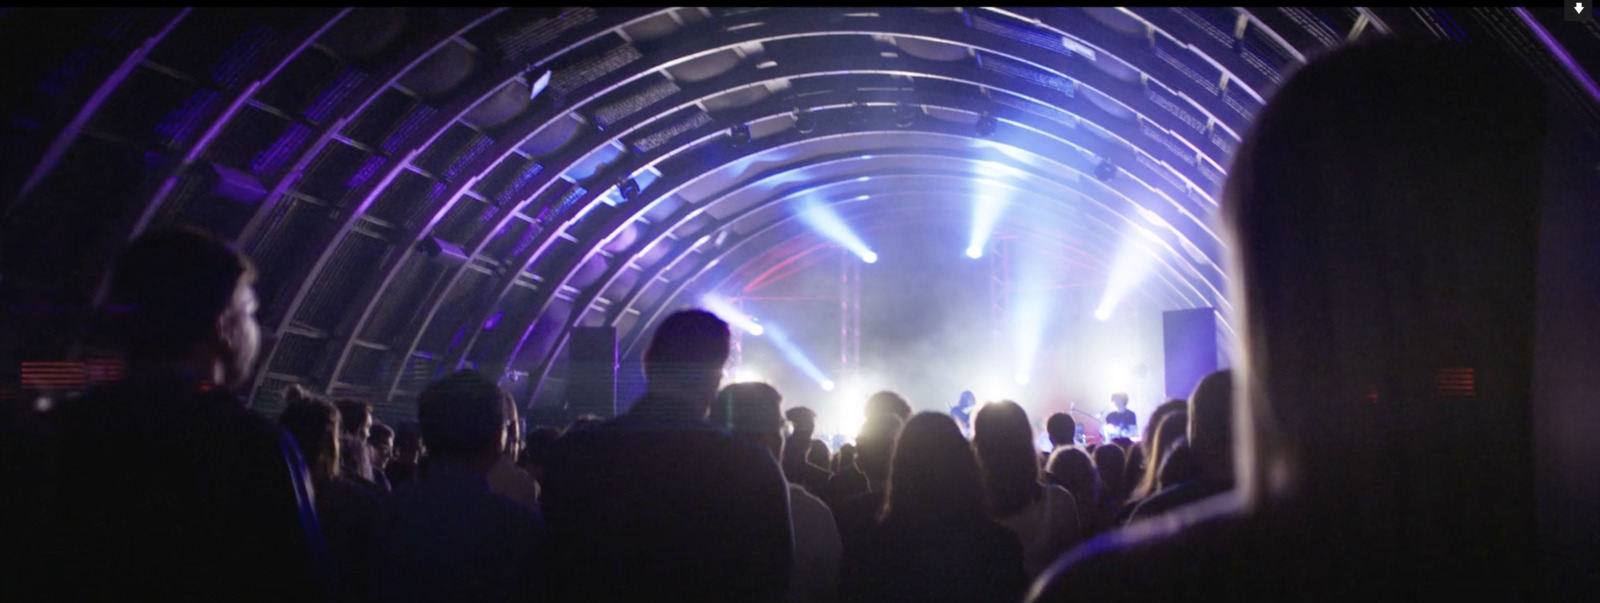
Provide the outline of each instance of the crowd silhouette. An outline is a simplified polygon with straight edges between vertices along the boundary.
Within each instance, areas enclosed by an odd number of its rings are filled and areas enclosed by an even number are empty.
[[[492,378],[469,370],[447,375],[420,394],[415,421],[383,426],[368,403],[291,388],[276,422],[251,413],[228,390],[246,379],[260,346],[251,260],[203,232],[179,228],[142,235],[124,254],[112,283],[106,323],[130,369],[123,379],[26,419],[6,448],[11,489],[4,599],[18,601],[745,601],[956,602],[1315,599],[1409,600],[1449,593],[1496,601],[1530,597],[1531,457],[1527,440],[1510,433],[1528,424],[1533,248],[1543,126],[1536,88],[1493,59],[1461,48],[1384,42],[1354,45],[1309,63],[1283,85],[1238,153],[1223,196],[1240,348],[1236,367],[1205,377],[1189,398],[1162,403],[1140,427],[1144,437],[1084,446],[1072,416],[1058,413],[1044,421],[1053,450],[1041,457],[1023,404],[994,399],[971,410],[971,439],[947,412],[921,412],[892,390],[872,394],[855,441],[835,452],[816,438],[816,414],[765,383],[721,383],[730,348],[729,325],[706,311],[688,309],[662,319],[643,358],[649,390],[622,415],[522,431],[517,406]],[[1471,366],[1481,375],[1475,398],[1445,400],[1430,387],[1438,369]]]

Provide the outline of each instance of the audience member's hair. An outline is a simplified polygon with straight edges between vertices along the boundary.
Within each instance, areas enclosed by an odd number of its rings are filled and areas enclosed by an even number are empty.
[[[1166,413],[1157,427],[1149,443],[1152,456],[1146,458],[1143,476],[1130,495],[1132,500],[1139,500],[1157,492],[1163,485],[1159,478],[1162,467],[1175,442],[1187,432],[1188,424],[1187,411],[1181,411]]]
[[[781,394],[770,384],[759,382],[742,382],[726,386],[719,392],[716,403],[712,405],[707,421],[732,433],[781,434],[784,420],[780,410],[783,399]]]
[[[1116,392],[1118,393],[1113,393],[1111,397],[1114,402],[1119,402],[1123,404],[1128,403],[1129,399],[1129,395],[1125,393],[1121,392]]]
[[[1158,470],[1157,487],[1159,491],[1187,481],[1199,475],[1200,470],[1186,436],[1179,434],[1171,446],[1168,446]]]
[[[418,421],[401,421],[397,426],[395,432],[395,451],[401,456],[408,456],[420,452],[423,446],[421,429]]]
[[[906,399],[896,392],[886,390],[873,393],[866,402],[864,413],[868,417],[880,414],[892,414],[904,421],[910,418],[912,411],[911,407]]]
[[[602,417],[593,413],[584,413],[576,418],[563,429],[563,435],[587,432],[596,429],[605,424],[606,420]]]
[[[1046,424],[1046,430],[1053,446],[1062,446],[1074,444],[1076,435],[1076,422],[1068,413],[1054,413],[1048,417]]]
[[[1005,400],[984,405],[973,419],[974,433],[972,444],[976,451],[983,473],[983,483],[990,511],[997,518],[1010,517],[1038,501],[1044,495],[1040,483],[1038,454],[1033,445],[1032,427],[1023,408],[1015,402]]]
[[[217,319],[229,311],[239,287],[253,285],[256,273],[253,263],[243,254],[206,232],[192,228],[177,228],[150,232],[138,238],[122,255],[112,280],[103,316],[110,338],[126,352],[130,364],[180,358],[192,352],[195,346],[205,343],[217,327]]]
[[[311,475],[316,482],[323,483],[334,478],[339,473],[340,457],[338,444],[340,416],[339,410],[332,404],[314,398],[288,404],[278,417],[278,423],[295,441]]]
[[[286,406],[304,402],[311,400],[314,396],[307,391],[305,387],[299,384],[291,384],[284,390],[284,401]]]
[[[1098,473],[1105,487],[1101,491],[1106,500],[1121,500],[1126,498],[1127,490],[1125,483],[1125,473],[1126,457],[1122,447],[1112,445],[1097,447],[1092,457]]]
[[[395,434],[392,428],[382,423],[374,422],[370,431],[369,442],[375,445],[380,443],[387,444],[392,446]]]
[[[987,510],[980,471],[972,448],[952,418],[941,413],[925,412],[916,415],[905,424],[894,450],[883,517],[883,522],[945,527],[950,522],[986,517]]]
[[[1189,401],[1189,424],[1187,443],[1202,471],[1232,474],[1233,414],[1233,373],[1227,369],[1209,374],[1197,385]]]
[[[494,382],[476,371],[464,370],[429,385],[419,397],[419,419],[421,424],[423,440],[433,456],[463,460],[475,460],[499,451],[503,448],[507,419],[502,401],[503,392]]]
[[[836,456],[837,460],[837,465],[836,472],[843,471],[849,468],[856,466],[856,445],[847,443],[841,446]]]
[[[815,422],[817,415],[814,410],[801,406],[788,409],[784,414],[785,418],[794,426],[795,433],[813,433],[815,428]]]
[[[1244,319],[1234,323],[1244,348],[1233,369],[1239,378],[1240,445],[1240,492],[1253,508],[1292,499],[1351,526],[1404,524],[1385,547],[1459,553],[1450,541],[1485,543],[1485,568],[1500,572],[1533,556],[1525,533],[1533,528],[1529,395],[1531,383],[1539,225],[1546,110],[1543,87],[1524,68],[1461,45],[1406,45],[1387,43],[1357,46],[1304,66],[1277,91],[1237,153],[1223,193],[1223,228],[1235,273],[1230,296]],[[1444,367],[1474,367],[1478,386],[1469,407],[1432,405],[1436,373]]]
[[[348,435],[357,435],[363,426],[370,426],[371,416],[371,405],[365,402],[347,398],[343,398],[335,402],[342,416],[341,433]]]
[[[864,475],[873,480],[884,480],[888,478],[893,451],[900,433],[903,428],[904,422],[894,415],[877,415],[866,419],[856,438],[857,454],[857,465]]]
[[[1128,481],[1132,497],[1137,500],[1155,491],[1160,464],[1164,451],[1157,448],[1158,443],[1169,445],[1174,440],[1170,438],[1163,442],[1158,441],[1157,433],[1162,423],[1168,416],[1187,411],[1187,401],[1171,399],[1158,406],[1152,413],[1149,422],[1145,425],[1143,439],[1138,446],[1139,462],[1134,463],[1130,454],[1129,471],[1138,471]]]
[[[539,469],[547,464],[554,447],[561,435],[561,431],[557,428],[546,426],[540,426],[529,431],[525,436],[525,443],[518,461],[519,466],[537,477]]]
[[[1089,454],[1080,449],[1062,446],[1050,454],[1046,473],[1050,481],[1067,489],[1079,502],[1090,502],[1100,500],[1099,479],[1092,460]]]
[[[697,379],[720,378],[720,372],[730,353],[730,329],[726,322],[709,312],[701,310],[685,310],[668,315],[657,328],[644,357],[644,366],[647,377],[650,381],[690,378]]]
[[[810,443],[809,449],[806,457],[808,462],[818,467],[826,468],[831,466],[831,462],[832,454],[827,444],[820,439],[813,439]]]

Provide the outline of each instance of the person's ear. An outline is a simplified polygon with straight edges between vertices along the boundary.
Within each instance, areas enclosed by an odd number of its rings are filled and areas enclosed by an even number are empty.
[[[211,336],[207,340],[216,348],[212,351],[225,356],[231,354],[241,344],[237,340],[239,336],[238,319],[235,313],[230,310],[221,313],[214,322]]]

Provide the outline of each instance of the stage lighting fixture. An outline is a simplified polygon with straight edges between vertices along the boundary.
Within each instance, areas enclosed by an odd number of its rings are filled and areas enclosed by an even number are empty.
[[[814,131],[817,126],[817,119],[815,115],[808,110],[797,107],[793,111],[796,131],[802,134],[808,134]]]
[[[641,191],[640,186],[634,178],[628,177],[619,182],[617,186],[619,194],[624,201],[631,201],[637,198]]]
[[[914,125],[921,108],[903,103],[896,105],[894,112],[895,125],[900,128],[908,128]]]
[[[966,256],[973,259],[980,259],[983,255],[983,250],[979,247],[974,246],[972,247],[968,247],[965,251]]]
[[[1102,158],[1100,162],[1094,169],[1094,176],[1102,182],[1109,182],[1117,175],[1117,168],[1109,158]]]
[[[545,70],[542,74],[533,79],[530,85],[530,100],[536,99],[548,86],[552,78],[553,72],[549,70]],[[528,73],[531,77],[532,72]]]
[[[1094,316],[1097,320],[1104,321],[1110,319],[1112,307],[1110,306],[1102,306],[1095,311]]]
[[[997,131],[999,124],[998,119],[988,113],[983,113],[975,123],[975,127],[977,135],[985,138],[993,135]]]
[[[730,128],[728,133],[731,144],[735,147],[742,147],[748,144],[752,138],[750,130],[747,124],[741,123]]]
[[[835,383],[830,380],[823,380],[820,385],[824,391],[833,391],[835,387]]]
[[[875,252],[867,251],[861,255],[861,259],[868,264],[873,264],[878,260],[878,256]]]

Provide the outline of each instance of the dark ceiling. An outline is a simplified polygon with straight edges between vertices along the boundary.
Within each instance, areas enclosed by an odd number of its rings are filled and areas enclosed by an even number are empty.
[[[999,187],[1020,199],[1002,227],[1028,233],[1059,256],[1105,268],[1123,233],[1139,225],[1162,265],[1141,293],[1169,309],[1227,305],[1223,250],[1211,219],[1230,154],[1274,87],[1307,57],[1367,36],[1437,39],[1505,47],[1539,72],[1580,126],[1600,133],[1600,91],[1594,87],[1600,28],[1564,22],[1555,9],[1261,8],[835,8],[779,9],[305,8],[268,10],[198,9],[0,10],[0,27],[13,73],[7,80],[3,286],[9,305],[3,355],[42,360],[94,356],[84,325],[119,247],[150,227],[200,224],[237,243],[259,263],[262,326],[271,334],[250,400],[270,411],[290,383],[307,383],[334,395],[361,395],[400,415],[427,379],[460,364],[531,374],[517,389],[526,402],[558,391],[565,339],[574,326],[615,325],[629,355],[655,320],[699,292],[738,287],[824,241],[794,218],[794,200],[821,200],[860,228],[883,228],[943,212],[965,217],[977,189]],[[530,88],[548,71],[548,86],[530,100]]]

